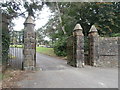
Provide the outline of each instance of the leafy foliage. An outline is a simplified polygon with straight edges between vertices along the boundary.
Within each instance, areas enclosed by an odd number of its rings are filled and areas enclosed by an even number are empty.
[[[10,38],[9,34],[7,30],[4,29],[6,28],[3,28],[2,33],[2,39],[3,37],[2,42],[2,64],[6,66],[7,65],[8,57],[9,50]]]
[[[56,55],[61,56],[66,56],[67,54],[67,46],[66,37],[62,37],[64,38],[61,38],[55,42],[54,47],[54,51]]]
[[[30,15],[34,17],[34,15],[37,10],[41,10],[43,5],[43,3],[39,4],[38,3],[38,2],[34,2],[30,3],[26,2],[24,3],[24,7],[28,13],[28,15]],[[41,2],[39,2],[39,3],[40,3]]]
[[[101,32],[99,33],[105,35],[109,34],[108,35],[112,32],[118,32],[118,30],[114,30],[117,25],[118,27],[118,23],[116,23],[116,21],[117,19],[115,18],[119,18],[118,13],[117,15],[115,11],[120,11],[118,10],[119,4],[120,3],[113,3],[115,2],[109,3],[103,3],[89,2],[87,3],[72,3],[68,11],[69,11],[68,14],[70,16],[74,18],[73,20],[75,19],[77,23],[80,23],[83,28],[83,32],[85,35],[86,36],[87,36],[90,29],[93,24],[95,24],[98,29]]]
[[[88,45],[87,47],[88,43],[87,37],[90,29],[93,24],[95,25],[98,30],[99,34],[102,36],[115,36],[117,32],[118,34],[120,31],[120,19],[120,14],[119,16],[120,10],[120,2],[78,2],[68,2],[50,3],[48,2],[47,4],[50,8],[53,13],[54,11],[54,17],[52,21],[58,23],[60,23],[56,25],[56,29],[53,31],[51,32],[54,34],[49,34],[51,38],[54,38],[55,42],[54,41],[56,49],[54,50],[58,51],[62,49],[58,47],[64,45],[64,43],[62,37],[68,37],[72,35],[73,29],[75,25],[75,24],[80,23],[83,29],[83,32],[85,36],[85,51],[87,51]],[[64,27],[66,34],[62,32],[62,27]],[[46,30],[49,31],[50,29],[48,26]],[[63,22],[60,22],[59,17],[61,17],[61,21]],[[48,23],[50,26],[51,27],[53,26]],[[57,38],[58,40],[58,41],[56,40]],[[61,13],[58,13],[59,12]],[[59,14],[61,15],[58,15]],[[61,27],[58,27],[59,26]],[[61,55],[61,52],[60,53]]]
[[[4,3],[0,3],[0,9],[1,7],[0,11],[4,17],[5,14],[7,20],[8,18],[10,22],[10,26],[12,26],[12,25],[11,23],[13,18],[23,15],[24,17],[26,12],[28,12],[28,15],[30,15],[34,17],[35,17],[35,13],[37,10],[41,10],[41,9],[43,5],[43,4],[37,2],[33,2],[29,3],[24,0],[22,5],[22,1],[21,0],[19,1],[14,2],[16,1],[7,1]],[[5,65],[6,67],[8,60],[9,47],[10,43],[10,35],[13,35],[9,33],[8,27],[9,26],[5,25],[6,26],[2,25],[3,28],[1,29],[2,31],[2,61],[3,65]],[[26,9],[26,11],[21,11],[24,9]],[[5,24],[7,24],[6,22]]]
[[[42,9],[43,5],[43,3],[41,2],[35,1],[37,2],[31,1],[33,2],[29,2],[25,0],[21,1],[15,1],[17,2],[13,1],[7,1],[4,3],[0,3],[0,7],[3,9],[1,9],[2,13],[5,13],[11,16],[11,18],[17,17],[20,16],[25,16],[25,14],[27,11],[28,15],[32,15],[31,16],[35,17],[36,11],[40,11]],[[25,11],[23,11],[24,9]]]

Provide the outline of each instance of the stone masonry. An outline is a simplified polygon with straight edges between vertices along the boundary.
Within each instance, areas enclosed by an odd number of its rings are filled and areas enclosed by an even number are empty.
[[[25,70],[31,70],[35,68],[36,59],[35,61],[36,57],[36,41],[34,27],[35,26],[34,21],[32,16],[28,16],[24,24],[25,25],[24,36],[24,48],[23,52],[24,56],[24,60],[23,65]]]
[[[99,37],[96,27],[93,25],[90,30],[89,33],[89,56],[88,54],[89,58],[89,64],[93,66],[96,66],[97,65],[98,55],[98,42],[99,38],[98,40]]]
[[[74,55],[70,56],[68,56],[68,64],[73,65],[71,66],[82,67],[84,66],[84,36],[82,32],[82,26],[81,28],[80,24],[77,24],[75,27],[73,32],[73,36],[71,36],[69,41],[70,43],[69,42],[68,47],[72,52],[68,54],[72,55],[71,54],[71,53]],[[72,49],[74,50],[71,50]]]
[[[119,51],[120,49],[119,45],[120,47],[120,37],[100,37],[98,34],[98,32],[95,26],[93,24],[90,30],[88,35],[89,39],[88,42],[89,46],[88,44],[89,48],[89,51],[87,60],[87,64],[92,66],[101,67],[118,67],[118,63],[120,64],[119,60],[120,56],[119,53],[120,55]],[[84,36],[82,32],[82,28],[81,28],[80,24],[77,24],[74,29],[73,34],[72,36],[68,38],[67,49],[67,59],[68,59],[67,63],[72,66],[79,67],[83,67],[85,62],[84,51]]]
[[[93,25],[90,30],[89,37],[89,59],[90,65],[95,66],[110,67],[114,67],[118,66],[118,37],[100,37],[97,32],[97,30],[94,25]]]
[[[74,42],[74,37],[72,36],[70,36],[67,41],[68,42],[67,45],[67,64],[68,64],[75,67],[76,66],[76,62],[77,61],[73,60],[73,55],[74,57],[73,52],[73,45],[75,41]]]

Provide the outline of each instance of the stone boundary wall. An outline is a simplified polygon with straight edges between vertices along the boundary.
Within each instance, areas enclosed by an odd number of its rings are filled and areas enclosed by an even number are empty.
[[[85,64],[98,67],[118,67],[118,61],[120,58],[120,37],[100,37],[95,26],[93,25],[90,30],[89,33],[88,37],[89,41],[88,39],[89,53],[87,54],[85,54],[84,49],[84,35],[83,35],[81,26],[78,23],[75,27],[74,32],[73,30],[73,34],[72,36],[68,38],[67,49],[67,59],[68,59],[67,63],[72,66],[79,67],[83,67]]]
[[[99,41],[98,52],[99,57],[98,62],[98,66],[102,66],[111,67],[118,66],[118,37],[99,37]]]
[[[119,37],[100,37],[97,32],[97,28],[96,30],[95,26],[92,26],[89,34],[89,60],[88,60],[90,65],[93,66],[108,67],[118,67],[118,54],[119,52],[118,53],[119,48],[118,50]]]

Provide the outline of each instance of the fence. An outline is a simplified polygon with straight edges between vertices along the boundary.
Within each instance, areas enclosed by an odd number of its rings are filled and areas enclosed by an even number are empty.
[[[15,69],[23,69],[23,65],[22,67],[23,63],[23,31],[15,31],[13,30],[9,32],[10,36],[10,40],[9,53],[9,61],[8,62],[9,66]]]

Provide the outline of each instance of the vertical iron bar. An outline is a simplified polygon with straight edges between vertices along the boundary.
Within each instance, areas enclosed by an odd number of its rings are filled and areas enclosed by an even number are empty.
[[[36,53],[37,55],[36,50],[36,41],[35,43],[35,53],[34,58],[35,62],[34,66],[35,65],[34,67],[36,67]],[[35,33],[35,41],[36,39],[36,31]]]

